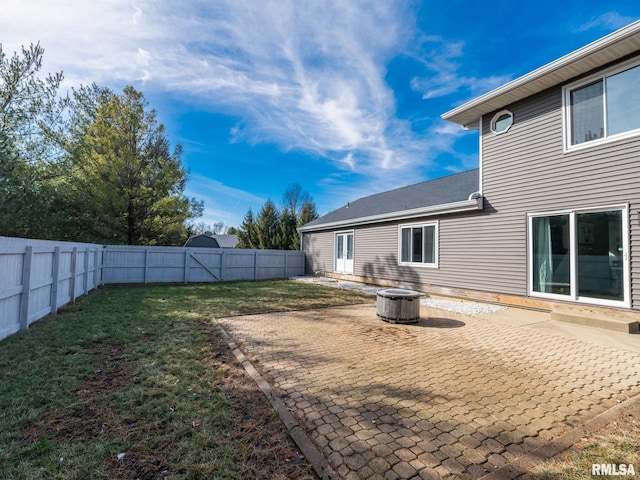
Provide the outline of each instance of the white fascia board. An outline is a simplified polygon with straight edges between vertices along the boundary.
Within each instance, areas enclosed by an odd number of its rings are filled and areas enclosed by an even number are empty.
[[[357,218],[338,221],[320,224],[307,227],[303,226],[298,228],[298,232],[303,233],[322,230],[328,230],[383,222],[388,221],[403,220],[421,217],[482,210],[483,208],[483,196],[468,199],[468,200],[401,211],[392,212],[364,217]]]
[[[589,57],[600,51],[615,46],[618,42],[631,41],[631,52],[636,46],[636,42],[630,37],[637,36],[640,31],[640,20],[595,41],[506,84],[476,98],[441,115],[441,118],[474,129],[476,120],[481,116],[505,105],[524,98],[600,66],[589,61]],[[574,65],[580,63],[579,71],[570,68]]]

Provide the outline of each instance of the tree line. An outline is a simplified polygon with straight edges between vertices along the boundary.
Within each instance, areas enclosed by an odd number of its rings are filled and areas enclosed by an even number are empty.
[[[182,245],[190,235],[210,229],[203,223],[198,224],[193,221],[203,215],[203,202],[184,196],[188,172],[182,165],[182,146],[171,147],[164,128],[142,93],[128,85],[121,94],[95,84],[74,89],[61,98],[57,93],[63,78],[62,73],[40,75],[44,50],[38,43],[8,57],[0,46],[0,235],[97,243],[141,245]],[[315,204],[298,183],[287,187],[280,210],[269,199],[255,218],[250,209],[239,228],[230,227],[226,233],[237,233],[241,248],[277,249],[300,249],[300,241],[296,228],[318,217]],[[223,233],[224,225],[220,222],[212,226],[217,233]]]
[[[117,244],[175,245],[183,243],[187,236],[186,221],[201,216],[204,203],[183,196],[189,172],[182,165],[180,144],[172,149],[163,125],[158,124],[156,111],[150,108],[142,93],[129,86],[119,94],[95,84],[78,88],[61,98],[56,94],[63,79],[62,73],[39,76],[44,50],[38,43],[8,57],[0,45],[0,235]]]
[[[245,216],[241,225],[236,232],[239,240],[238,248],[300,250],[300,236],[296,228],[318,218],[318,215],[315,204],[309,194],[303,191],[301,185],[294,183],[287,188],[283,196],[282,206],[279,210],[272,200],[267,200],[256,217],[250,208]]]

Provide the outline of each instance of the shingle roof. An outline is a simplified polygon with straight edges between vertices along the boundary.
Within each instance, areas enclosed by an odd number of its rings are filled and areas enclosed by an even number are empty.
[[[388,218],[397,212],[400,217],[402,212],[411,211],[468,201],[471,194],[479,190],[479,169],[471,170],[412,185],[364,197],[339,208],[303,226],[301,230],[315,229],[328,224],[347,224],[352,221],[355,225],[364,219],[381,217]]]
[[[237,235],[232,234],[228,235],[216,235],[206,232],[207,233],[191,236],[184,245],[186,247],[197,247],[220,248],[234,248],[239,242]]]

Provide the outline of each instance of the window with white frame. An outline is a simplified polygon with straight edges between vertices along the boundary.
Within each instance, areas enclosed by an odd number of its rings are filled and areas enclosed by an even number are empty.
[[[536,214],[528,214],[529,289],[531,295],[600,304],[629,306],[629,242],[628,205]]]
[[[499,134],[507,132],[514,123],[514,118],[513,113],[507,110],[502,110],[494,115],[490,123],[490,128],[493,133]]]
[[[437,242],[438,236],[437,227],[437,223],[422,223],[424,224],[406,225],[399,226],[399,251],[400,264],[405,265],[411,265],[437,267]]]
[[[605,141],[607,139],[640,134],[640,71],[640,60],[635,59],[633,63],[626,63],[614,69],[611,69],[564,88],[566,143],[568,148],[587,145],[591,142]]]

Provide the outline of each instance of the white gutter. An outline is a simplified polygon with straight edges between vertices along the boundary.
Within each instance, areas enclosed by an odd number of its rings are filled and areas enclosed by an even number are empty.
[[[474,211],[483,210],[483,197],[473,193],[468,200],[444,204],[387,213],[337,221],[309,226],[304,226],[297,228],[298,232],[303,233],[314,231],[325,230],[353,226],[363,225],[388,221],[410,219],[420,217]]]
[[[526,97],[593,69],[601,66],[613,58],[606,56],[597,61],[592,57],[597,53],[608,48],[621,50],[615,53],[618,58],[623,55],[630,54],[637,50],[640,40],[632,38],[640,33],[640,20],[639,20],[564,56],[506,84],[474,99],[442,115],[441,118],[472,128],[477,128],[475,121],[482,115],[490,112],[503,105]],[[502,96],[507,97],[507,102],[503,99],[496,104],[492,103]],[[569,68],[575,64],[579,64],[579,71]],[[615,46],[621,42],[628,42],[625,46]]]

